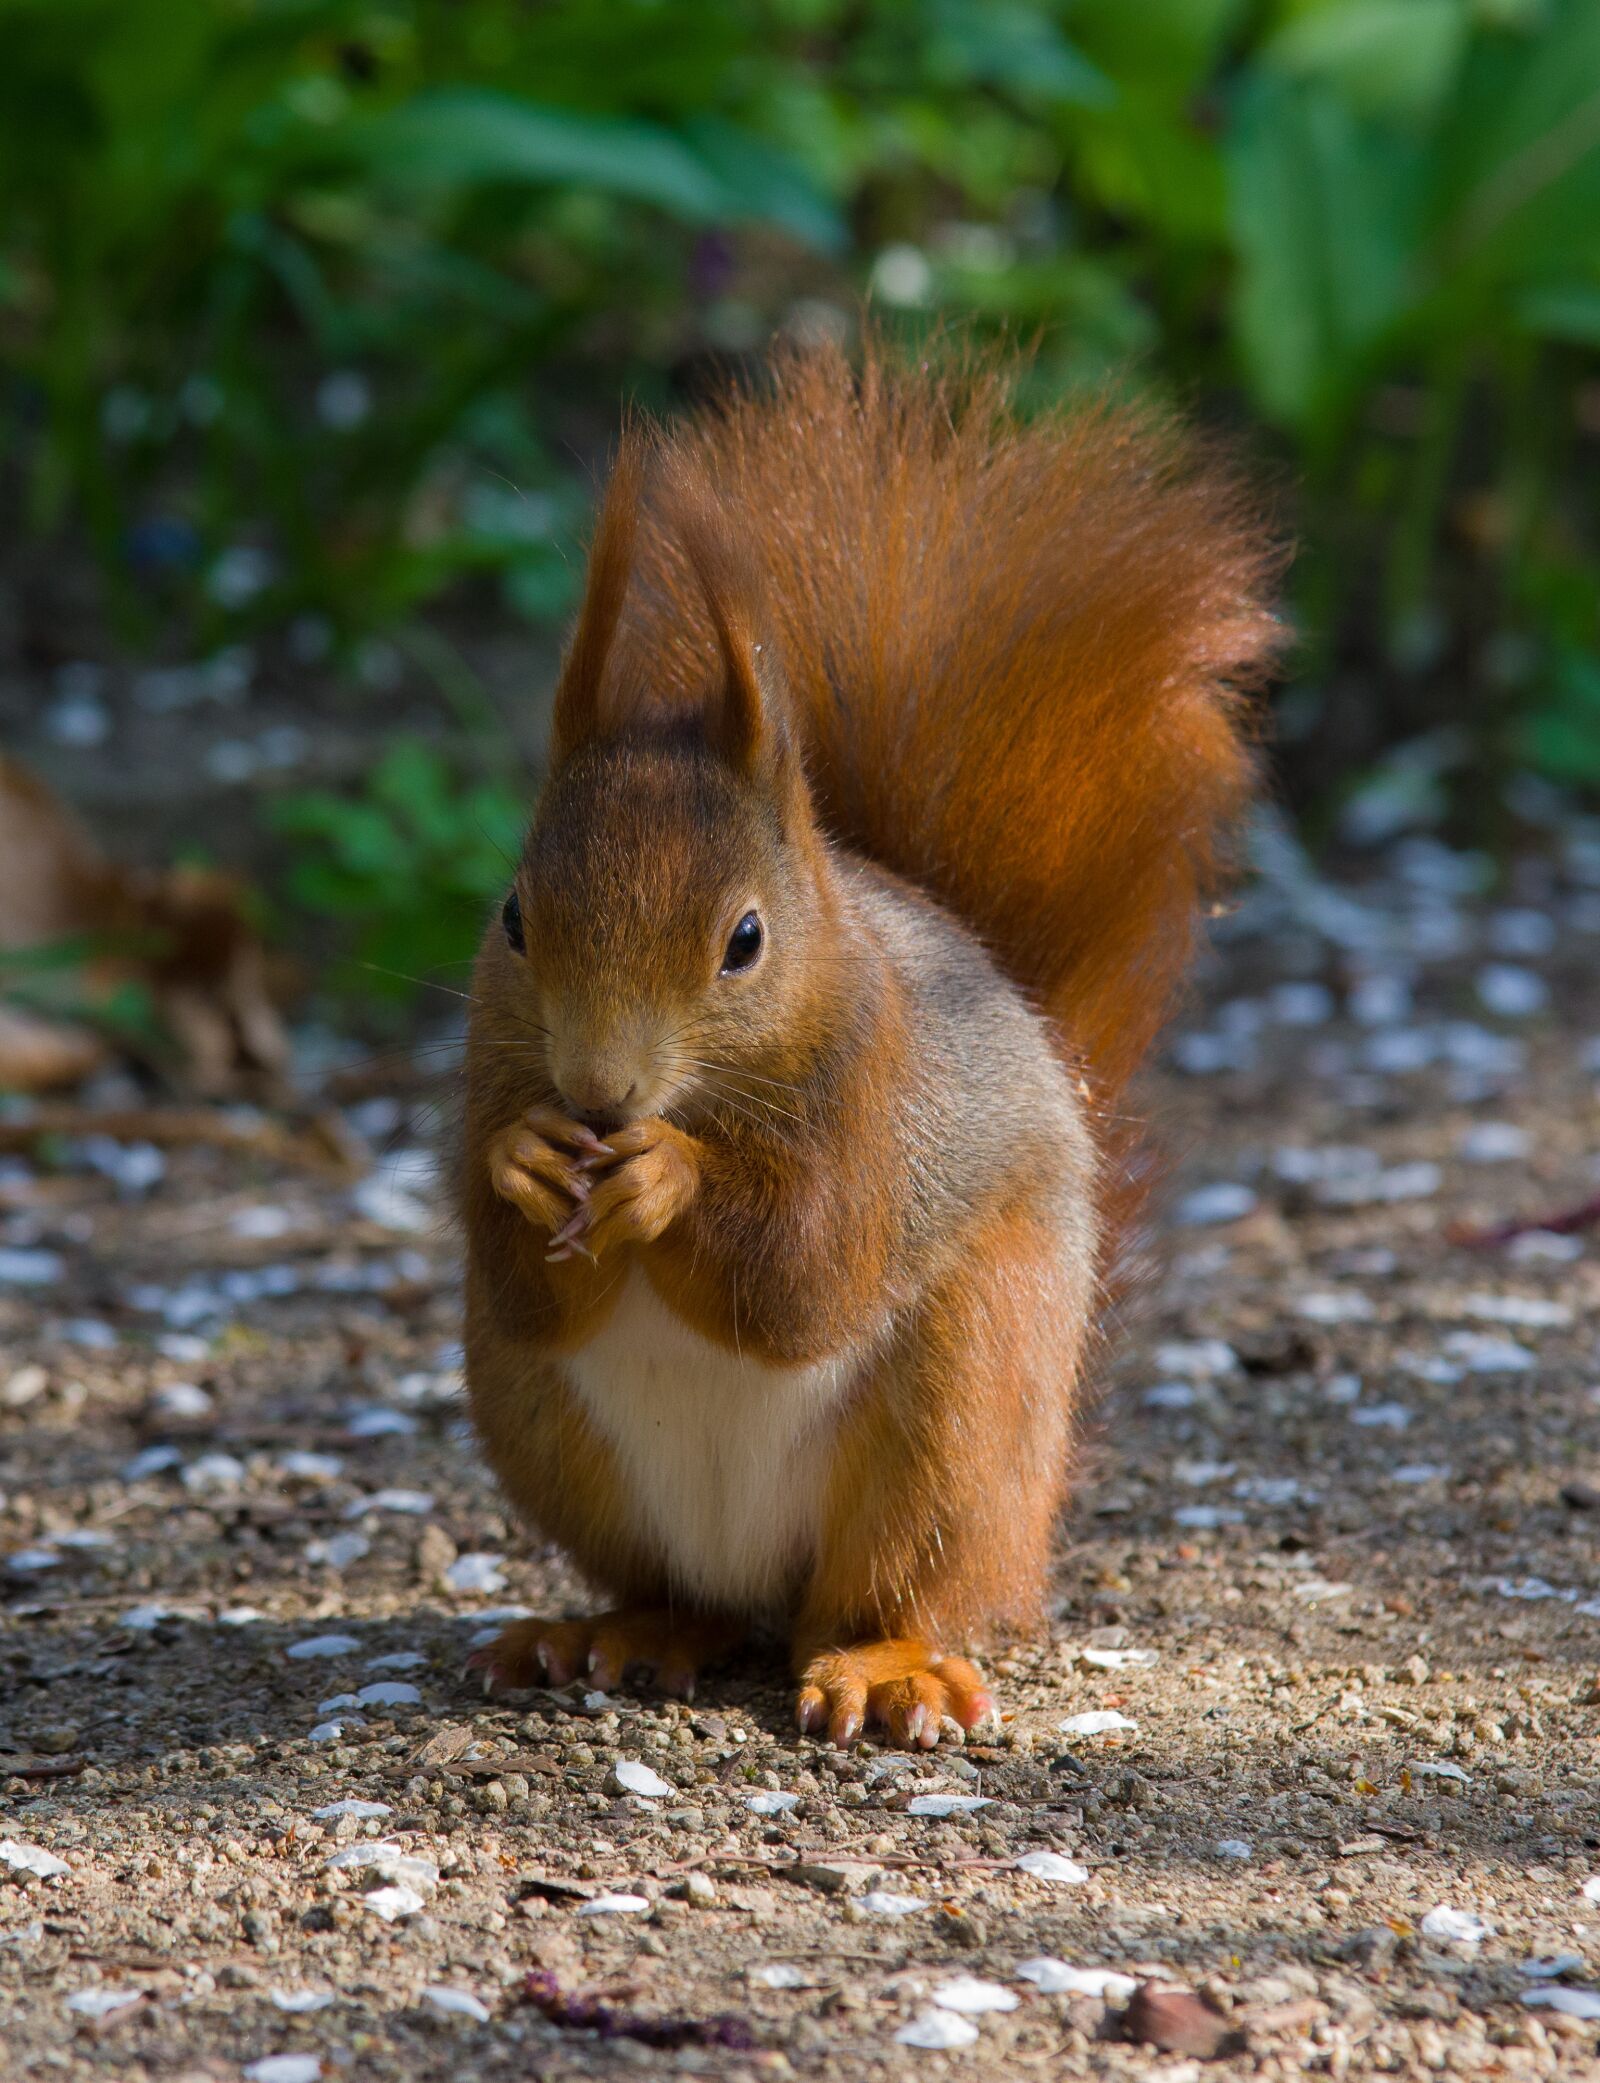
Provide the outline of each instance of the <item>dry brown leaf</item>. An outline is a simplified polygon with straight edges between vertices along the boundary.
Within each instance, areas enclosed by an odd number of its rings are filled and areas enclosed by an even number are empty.
[[[94,1028],[94,1013],[130,982],[147,988],[160,1023],[178,1051],[181,1081],[204,1093],[226,1092],[252,1076],[277,1077],[288,1061],[287,1039],[267,991],[264,950],[245,917],[238,883],[219,873],[191,868],[149,871],[130,868],[105,857],[81,823],[37,777],[14,760],[0,757],[0,955],[41,951],[84,940],[95,950],[77,964],[40,971],[29,986],[45,1003],[16,1011],[22,1029],[0,1028],[0,1085],[36,1091],[75,1082],[105,1056],[107,1046]]]

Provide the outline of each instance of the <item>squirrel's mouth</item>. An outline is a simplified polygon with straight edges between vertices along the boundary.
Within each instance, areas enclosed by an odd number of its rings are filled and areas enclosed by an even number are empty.
[[[574,1117],[601,1138],[622,1128],[637,1116],[628,1110],[620,1108],[574,1110]]]

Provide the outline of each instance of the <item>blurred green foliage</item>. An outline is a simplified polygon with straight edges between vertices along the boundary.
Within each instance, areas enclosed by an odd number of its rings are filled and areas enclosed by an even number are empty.
[[[401,739],[380,759],[359,798],[312,790],[292,793],[271,806],[273,823],[295,848],[287,895],[311,913],[346,923],[351,956],[328,980],[332,988],[366,1000],[401,1001],[439,969],[457,965],[478,939],[489,898],[503,892],[515,864],[527,811],[527,795],[503,783],[478,782],[462,775],[438,750],[413,739]]]
[[[1294,503],[1306,669],[1285,725],[1353,758],[1441,712],[1476,715],[1490,752],[1600,783],[1595,444],[1600,438],[1600,6],[1591,0],[355,0],[0,0],[0,366],[11,472],[34,535],[86,528],[115,606],[132,626],[214,646],[235,630],[312,612],[344,635],[395,626],[455,583],[490,576],[512,609],[549,621],[569,607],[591,457],[626,390],[667,405],[703,362],[749,352],[773,329],[835,325],[864,292],[908,324],[945,314],[1042,338],[1035,385],[1049,393],[1125,366],[1205,416],[1258,423]]]

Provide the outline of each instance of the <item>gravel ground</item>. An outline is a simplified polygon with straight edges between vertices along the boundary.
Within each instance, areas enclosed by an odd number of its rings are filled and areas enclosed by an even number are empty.
[[[1451,1242],[1451,1226],[1563,1208],[1595,1193],[1595,842],[1558,832],[1496,905],[1475,896],[1476,864],[1420,841],[1392,849],[1363,892],[1331,891],[1285,862],[1233,931],[1157,1094],[1179,1161],[1158,1277],[1107,1386],[1067,1526],[1049,1632],[991,1660],[1006,1717],[991,1739],[913,1759],[866,1744],[843,1756],[795,1735],[777,1650],[751,1652],[687,1706],[571,1692],[485,1703],[460,1668],[496,1610],[575,1606],[582,1593],[554,1554],[527,1551],[482,1473],[461,1416],[453,1246],[432,1227],[428,1114],[369,1100],[354,1125],[399,1155],[358,1188],[241,1151],[52,1138],[0,1163],[0,1963],[7,2074],[111,2078],[556,2078],[626,2074],[1137,2077],[1595,2074],[1600,1994],[1600,1560],[1600,1274],[1590,1240],[1541,1230],[1494,1251]]]

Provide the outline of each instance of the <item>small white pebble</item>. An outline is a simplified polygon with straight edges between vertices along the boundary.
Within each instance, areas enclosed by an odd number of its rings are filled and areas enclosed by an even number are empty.
[[[137,1632],[151,1632],[164,1621],[175,1616],[170,1608],[158,1603],[146,1603],[125,1610],[120,1617],[118,1626]]]
[[[978,2039],[978,2029],[967,2019],[941,2010],[929,2009],[911,2023],[901,2028],[894,2036],[898,2044],[929,2050],[953,2050],[973,2045]]]
[[[1088,1870],[1079,1863],[1055,1852],[1041,1849],[1023,1853],[1015,1862],[1017,1869],[1041,1881],[1062,1885],[1079,1885],[1089,1879]]]
[[[1494,1933],[1497,1926],[1471,1912],[1444,1905],[1437,1905],[1422,1916],[1420,1927],[1422,1934],[1430,1939],[1474,1947]]]
[[[160,1444],[143,1449],[123,1465],[121,1472],[124,1481],[131,1483],[142,1480],[151,1475],[165,1472],[180,1465],[183,1457],[179,1449],[171,1444]]]
[[[433,1507],[436,1499],[429,1493],[401,1488],[385,1488],[369,1495],[355,1499],[346,1507],[345,1516],[353,1519],[375,1511],[385,1511],[413,1515],[427,1514]]]
[[[1089,1736],[1137,1728],[1137,1723],[1115,1710],[1104,1709],[1084,1712],[1066,1719],[1058,1724],[1059,1732],[1071,1736]]]
[[[332,1482],[342,1474],[345,1465],[343,1457],[334,1454],[303,1450],[292,1450],[279,1455],[275,1464],[280,1474],[297,1479],[319,1482]]]
[[[156,1391],[151,1400],[154,1407],[165,1415],[188,1418],[204,1417],[212,1412],[214,1405],[212,1397],[195,1383],[179,1382],[170,1384]]]
[[[658,1799],[672,1795],[677,1790],[649,1766],[635,1759],[619,1758],[612,1769],[617,1783],[624,1791],[643,1798]]]
[[[1079,1994],[1121,2003],[1132,1995],[1137,1985],[1135,1977],[1102,1968],[1079,1968],[1047,1955],[1021,1962],[1015,1971],[1018,1978],[1031,1982],[1043,1994]]]
[[[328,1634],[304,1639],[288,1646],[283,1653],[290,1659],[306,1660],[342,1657],[359,1650],[362,1645],[358,1639],[350,1635]]]
[[[70,1872],[68,1863],[39,1845],[8,1838],[0,1841],[0,1863],[16,1871],[26,1872],[41,1878],[53,1878]]]
[[[139,2003],[142,1999],[142,1991],[98,1985],[75,1992],[66,1999],[66,2008],[74,2013],[100,2019],[120,2010]]]
[[[1483,1164],[1515,1161],[1525,1158],[1532,1148],[1532,1138],[1526,1130],[1506,1121],[1483,1121],[1470,1126],[1457,1141],[1456,1153],[1464,1161]]]
[[[804,1989],[817,1986],[815,1979],[803,1969],[791,1963],[775,1962],[751,1967],[748,1971],[749,1979],[759,1986],[774,1989]]]
[[[324,1566],[337,1570],[344,1570],[370,1553],[371,1543],[365,1536],[353,1531],[326,1537],[315,1538],[307,1543],[304,1552],[306,1561],[315,1566]]]
[[[380,1405],[356,1410],[349,1415],[345,1429],[352,1438],[370,1438],[414,1435],[419,1428],[417,1419],[406,1414]]]
[[[579,1904],[578,1915],[636,1914],[647,1912],[652,1907],[647,1897],[630,1893],[611,1893],[607,1892]]]
[[[1192,1408],[1198,1399],[1194,1387],[1187,1381],[1159,1383],[1146,1391],[1142,1400],[1149,1408],[1176,1410]]]
[[[1188,1193],[1179,1201],[1173,1212],[1173,1220],[1181,1226],[1210,1226],[1238,1221],[1255,1211],[1259,1198],[1249,1187],[1233,1182],[1215,1182]]]
[[[364,1685],[355,1696],[357,1706],[396,1706],[421,1704],[422,1696],[416,1686],[405,1682],[380,1681]]]
[[[1565,2015],[1583,2019],[1600,2019],[1600,1991],[1572,1987],[1558,1982],[1548,1982],[1523,1991],[1521,2001],[1525,2006],[1549,2008]]]
[[[933,1990],[932,2002],[941,2009],[967,2016],[1015,2010],[1021,2001],[1016,1994],[998,1983],[963,1974]]]
[[[1356,1426],[1369,1429],[1404,1430],[1411,1424],[1413,1414],[1409,1408],[1393,1401],[1387,1401],[1375,1405],[1353,1406],[1349,1411],[1350,1421]]]
[[[234,1456],[220,1451],[203,1455],[183,1469],[181,1479],[185,1488],[197,1493],[234,1488],[245,1481],[247,1472],[244,1463]]]
[[[324,2071],[320,2056],[313,2054],[285,2053],[263,2058],[245,2066],[241,2073],[248,2083],[317,2083]]]
[[[487,2023],[492,2015],[480,1999],[467,1991],[442,1985],[428,1985],[423,1988],[423,1997],[433,2008],[445,2014],[462,2015],[481,2023]]]
[[[462,1554],[443,1571],[443,1579],[455,1592],[492,1594],[505,1588],[503,1559],[495,1555],[481,1552]]]

